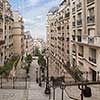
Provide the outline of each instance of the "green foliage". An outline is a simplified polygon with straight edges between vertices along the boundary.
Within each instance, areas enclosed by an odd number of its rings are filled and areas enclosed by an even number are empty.
[[[32,62],[32,56],[30,54],[26,56],[25,61],[28,65],[29,64]]]
[[[44,56],[40,55],[39,54],[38,63],[40,66],[44,66],[45,68],[46,64],[46,59],[45,61]]]
[[[29,73],[30,65],[32,61],[32,56],[30,54],[26,56],[25,61],[26,65],[25,63],[24,70],[25,68],[27,75]]]
[[[78,81],[82,81],[83,77],[82,78],[82,73],[78,68],[78,66],[76,66],[71,68],[70,67],[70,72],[73,78]]]
[[[12,59],[8,60],[4,65],[1,69],[0,67],[0,75],[4,75],[5,76],[9,75],[10,72],[13,68],[13,66],[16,67],[18,62],[20,58],[19,56],[16,56],[12,57]]]

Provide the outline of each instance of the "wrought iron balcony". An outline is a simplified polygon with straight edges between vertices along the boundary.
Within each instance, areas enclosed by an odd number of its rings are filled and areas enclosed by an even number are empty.
[[[93,16],[88,16],[87,19],[87,23],[90,24],[94,24],[95,22],[95,16],[91,15]]]
[[[87,0],[87,4],[94,3],[95,0]]]
[[[79,34],[77,37],[77,41],[80,42],[82,41],[82,38]]]
[[[88,43],[94,43],[94,37],[88,37]]]

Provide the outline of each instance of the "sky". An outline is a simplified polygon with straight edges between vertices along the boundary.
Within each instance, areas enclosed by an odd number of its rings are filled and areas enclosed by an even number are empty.
[[[58,6],[58,4],[63,0],[9,0],[10,4],[12,5],[12,9],[15,10],[19,10],[19,11],[23,17],[25,25],[25,31],[28,31],[26,30],[30,31],[33,38],[39,38],[37,37],[41,38],[46,39],[46,16],[49,10],[53,7]]]

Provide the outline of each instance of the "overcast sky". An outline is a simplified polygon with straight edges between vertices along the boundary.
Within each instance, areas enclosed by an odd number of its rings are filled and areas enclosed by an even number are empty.
[[[15,10],[19,10],[22,15],[24,18],[25,26],[25,30],[30,30],[33,38],[36,37],[34,38],[39,37],[45,39],[46,35],[46,28],[45,30],[46,22],[46,17],[47,13],[49,10],[50,9],[53,7],[58,5],[62,0],[9,0],[11,5],[12,5],[13,9]]]

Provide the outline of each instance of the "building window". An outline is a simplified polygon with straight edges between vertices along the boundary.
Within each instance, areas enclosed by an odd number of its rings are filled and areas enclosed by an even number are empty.
[[[80,29],[78,30],[77,41],[80,42],[82,41],[82,30]]]
[[[74,14],[75,10],[75,2],[73,2],[72,11]]]
[[[94,14],[95,16],[94,11],[94,7],[89,9],[88,8],[88,12],[87,23],[90,23],[91,24],[95,22],[95,18]]]
[[[79,46],[79,50],[77,51],[79,51],[78,55],[82,57],[83,57],[84,51],[84,50],[83,46]]]
[[[92,28],[93,29],[88,29],[88,43],[94,43],[94,34],[95,30]]]
[[[94,7],[89,9],[88,10],[88,14],[89,16],[93,16],[94,14]]]
[[[82,13],[78,13],[77,18],[78,18],[77,22],[77,26],[82,26]]]
[[[72,26],[75,27],[75,16],[73,16],[73,19]]]
[[[75,41],[76,39],[75,40],[76,37],[76,31],[75,30],[73,31],[72,40]]]
[[[89,53],[89,61],[90,61],[96,64],[96,49],[92,48],[90,48]]]
[[[6,26],[5,24],[5,31],[7,27]]]

